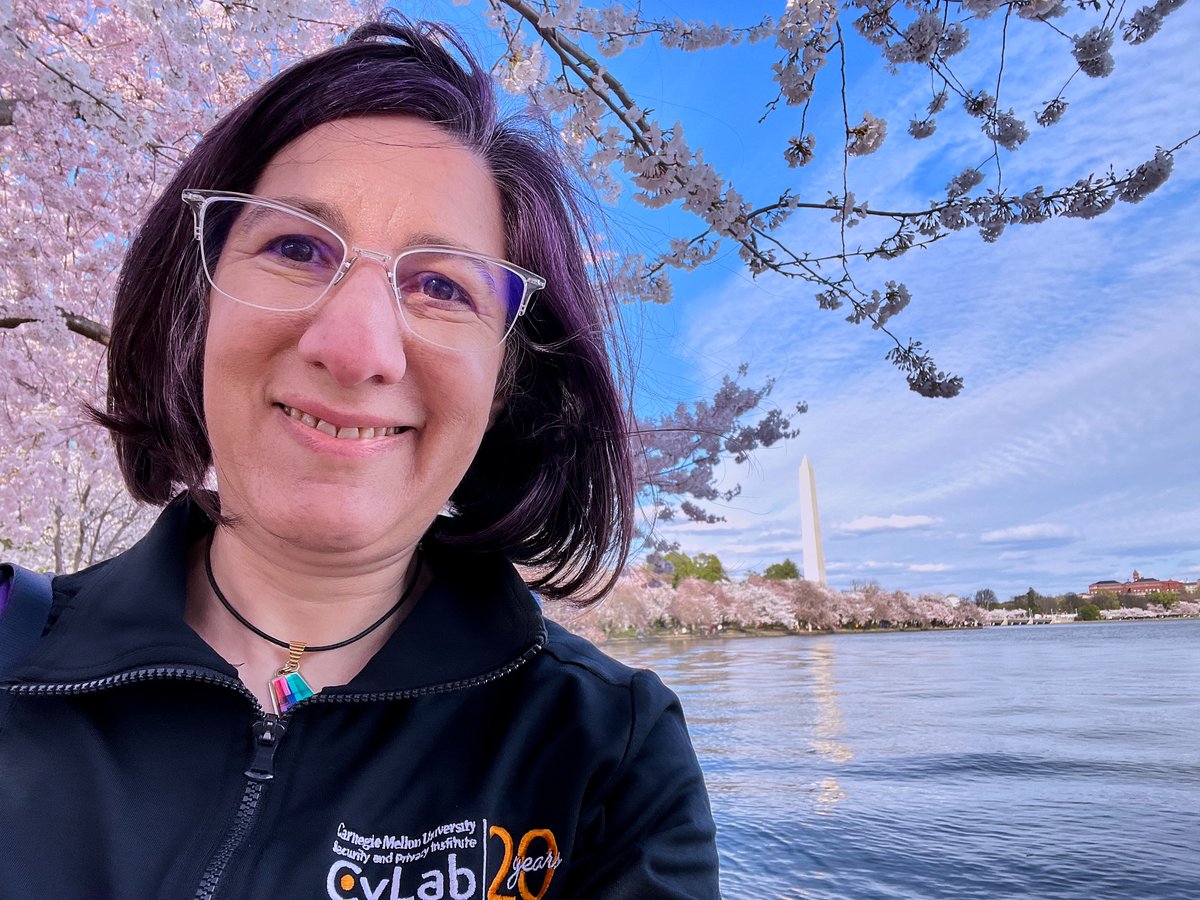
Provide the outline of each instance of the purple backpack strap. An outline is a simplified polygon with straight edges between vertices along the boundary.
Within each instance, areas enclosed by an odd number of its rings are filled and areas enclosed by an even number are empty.
[[[52,576],[34,572],[13,564],[2,564],[0,568],[0,678],[5,678],[33,648],[42,635],[49,617],[52,601]]]

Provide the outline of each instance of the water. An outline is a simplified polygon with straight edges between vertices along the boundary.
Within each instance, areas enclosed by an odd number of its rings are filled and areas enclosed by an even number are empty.
[[[1001,627],[966,631],[613,643],[606,649],[631,664],[653,668],[682,698],[695,745],[705,771],[718,829],[725,900],[812,898],[1200,898],[1200,621]]]

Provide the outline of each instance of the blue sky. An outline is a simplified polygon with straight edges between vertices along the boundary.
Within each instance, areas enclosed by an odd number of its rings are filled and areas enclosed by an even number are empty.
[[[880,335],[816,307],[811,286],[770,277],[751,280],[732,250],[699,273],[676,277],[676,299],[669,305],[627,311],[640,347],[639,404],[645,412],[704,397],[743,362],[750,364],[750,383],[776,378],[771,401],[786,409],[801,399],[810,405],[796,440],[725,471],[726,482],[743,488],[718,525],[674,524],[663,530],[690,552],[714,552],[737,575],[800,553],[797,470],[805,453],[815,466],[830,583],[840,587],[868,578],[898,589],[961,593],[991,586],[1003,599],[1032,585],[1042,592],[1083,591],[1091,581],[1141,573],[1192,580],[1200,576],[1200,480],[1195,473],[1200,441],[1200,303],[1200,144],[1179,152],[1171,181],[1140,205],[1124,205],[1093,221],[1067,220],[1009,230],[996,245],[985,245],[975,232],[960,232],[933,248],[855,272],[864,284],[903,279],[915,299],[892,324],[898,336],[921,339],[941,366],[963,376],[967,388],[953,400],[927,400],[909,392],[899,373],[881,359],[889,346]],[[1111,164],[1124,171],[1200,128],[1200,76],[1186,35],[1200,33],[1200,8],[1191,3],[1172,15],[1161,33],[1141,48],[1118,45],[1116,73],[1106,80],[1075,78],[1065,95],[1072,103],[1062,124],[1044,131],[1030,121],[1071,72],[1068,42],[1048,29],[1013,23],[1001,104],[1029,117],[1033,137],[1016,153],[1003,155],[1005,185],[1021,188],[1062,186]],[[808,126],[818,135],[818,160],[803,170],[787,170],[779,156],[784,141],[799,125],[794,109],[774,114],[763,127],[755,122],[772,93],[768,67],[776,50],[760,45],[691,56],[652,48],[609,64],[642,103],[683,124],[690,141],[754,202],[791,182],[807,200],[841,188],[840,155],[832,151],[841,119],[833,66],[823,71]],[[877,208],[914,208],[942,194],[948,177],[986,157],[989,147],[960,110],[943,113],[938,134],[920,143],[904,134],[908,119],[929,100],[929,78],[916,69],[892,78],[850,60],[849,114],[856,122],[864,109],[889,119],[889,136],[879,154],[851,162],[850,189]],[[612,214],[618,243],[655,246],[669,233],[690,233],[696,223],[683,213],[648,213],[625,199]],[[786,235],[795,246],[818,251],[837,237],[823,214],[789,221]],[[959,74],[994,79],[995,54],[964,57]],[[477,44],[487,39],[475,5],[453,11]],[[706,6],[645,3],[648,12],[702,16]],[[997,40],[998,18],[971,34],[974,50]],[[405,8],[434,15],[445,7],[432,2]],[[1057,23],[1070,34],[1075,19]]]

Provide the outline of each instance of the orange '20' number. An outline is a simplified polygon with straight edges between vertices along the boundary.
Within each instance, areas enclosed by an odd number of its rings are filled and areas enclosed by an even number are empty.
[[[517,896],[501,893],[501,887],[512,870],[514,859],[514,844],[511,834],[504,827],[492,825],[489,829],[489,837],[499,837],[504,845],[504,854],[502,862],[489,887],[487,900],[517,900]],[[528,856],[528,852],[533,841],[540,838],[546,842],[548,856],[552,858],[558,855],[557,843],[552,831],[545,829],[533,829],[524,834],[516,849],[516,858],[523,862]],[[518,872],[517,887],[521,900],[542,900],[547,891],[556,869],[546,866],[541,888],[535,893],[530,890],[527,881],[528,873],[523,868]]]

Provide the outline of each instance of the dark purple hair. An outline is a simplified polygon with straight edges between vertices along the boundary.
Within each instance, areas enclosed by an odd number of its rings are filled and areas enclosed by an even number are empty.
[[[394,17],[359,27],[344,44],[302,61],[276,76],[213,127],[186,160],[147,216],[125,258],[117,289],[108,364],[107,409],[94,415],[112,432],[125,482],[137,499],[163,505],[183,488],[214,517],[220,516],[218,499],[204,488],[212,460],[203,416],[202,373],[209,300],[190,214],[180,199],[184,187],[251,192],[266,166],[285,145],[323,123],[351,117],[392,113],[417,117],[445,129],[487,164],[501,194],[509,260],[544,275],[548,282],[509,340],[500,389],[505,402],[464,479],[450,498],[458,514],[440,519],[426,539],[499,552],[534,569],[531,584],[549,598],[569,598],[580,605],[596,600],[610,587],[626,557],[633,532],[633,484],[626,430],[626,411],[606,344],[613,324],[612,297],[589,278],[586,261],[590,256],[581,194],[562,160],[559,141],[546,124],[525,117],[499,118],[494,83],[453,30]]]

